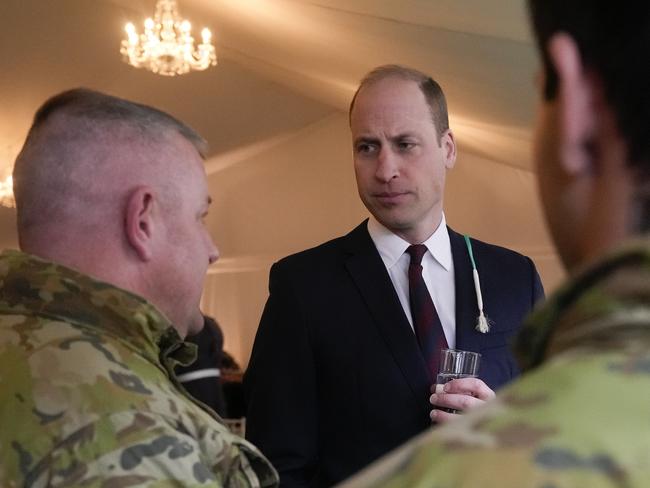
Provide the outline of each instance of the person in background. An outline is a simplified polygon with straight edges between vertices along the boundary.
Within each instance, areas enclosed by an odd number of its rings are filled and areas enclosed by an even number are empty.
[[[448,122],[446,101],[439,84],[425,74],[407,67],[389,65],[375,69],[364,78],[349,108],[355,171],[359,194],[372,217],[345,236],[282,260],[272,266],[269,282],[270,295],[260,323],[244,382],[248,400],[247,438],[260,447],[279,471],[284,487],[331,486],[427,428],[433,420],[440,423],[454,417],[430,404],[431,388],[435,381],[440,349],[447,347],[475,351],[483,354],[479,377],[454,380],[435,396],[434,406],[466,410],[492,397],[493,391],[519,374],[508,345],[509,340],[543,292],[538,273],[530,259],[512,251],[460,235],[447,227],[443,209],[444,179],[456,160],[456,144]]]
[[[226,417],[227,411],[221,380],[221,365],[223,354],[224,336],[218,324],[213,318],[204,315],[204,326],[198,334],[187,336],[185,341],[197,345],[197,360],[189,366],[177,366],[176,371],[177,377],[189,394],[211,408],[221,417]]]
[[[650,2],[627,1],[616,3],[602,0],[529,0],[532,22],[542,60],[539,88],[541,95],[537,118],[534,157],[547,220],[559,253],[572,277],[531,316],[516,340],[516,351],[527,374],[500,392],[494,401],[437,431],[423,434],[343,486],[348,488],[424,486],[429,487],[478,487],[497,486],[507,488],[648,487],[650,478],[650,218],[650,26]]]
[[[188,333],[197,333],[204,324],[199,305],[205,272],[219,255],[204,223],[211,201],[202,159],[205,148],[204,140],[185,124],[154,108],[86,89],[73,89],[50,98],[38,110],[13,170],[20,251],[7,250],[0,254],[0,468],[0,486],[277,486],[277,473],[253,445],[231,434],[212,413],[205,410],[182,390],[174,373],[174,366],[193,361],[193,351],[181,341]]]

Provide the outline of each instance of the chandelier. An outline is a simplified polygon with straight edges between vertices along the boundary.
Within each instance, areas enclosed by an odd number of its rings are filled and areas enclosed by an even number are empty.
[[[217,64],[215,50],[211,42],[211,33],[206,27],[201,31],[202,41],[195,49],[190,22],[181,18],[178,12],[177,2],[173,0],[157,0],[155,8],[154,18],[147,18],[144,23],[144,33],[139,35],[132,23],[127,23],[125,27],[127,38],[122,41],[120,51],[127,63],[137,68],[144,68],[164,76],[173,76],[187,73],[191,70],[206,70],[209,66]]]
[[[13,195],[13,183],[12,176],[10,175],[3,180],[0,180],[0,205],[11,208],[15,207],[15,201]]]

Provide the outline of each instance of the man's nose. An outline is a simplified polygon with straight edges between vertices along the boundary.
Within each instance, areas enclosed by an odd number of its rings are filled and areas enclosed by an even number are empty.
[[[383,182],[387,182],[399,175],[397,158],[389,148],[381,148],[377,156],[376,178]]]

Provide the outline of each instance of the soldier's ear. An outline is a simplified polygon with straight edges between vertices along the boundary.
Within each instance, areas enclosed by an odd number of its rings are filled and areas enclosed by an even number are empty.
[[[576,42],[567,33],[559,33],[552,36],[548,42],[548,54],[557,74],[558,80],[558,117],[561,155],[560,160],[565,171],[569,174],[574,176],[585,171],[590,171],[593,157],[592,150],[598,117],[596,97],[598,89],[595,77],[585,68]]]
[[[136,255],[143,261],[149,261],[153,255],[153,243],[154,221],[153,217],[155,202],[153,189],[145,186],[141,186],[132,191],[128,198],[124,214],[124,230],[127,241]]]

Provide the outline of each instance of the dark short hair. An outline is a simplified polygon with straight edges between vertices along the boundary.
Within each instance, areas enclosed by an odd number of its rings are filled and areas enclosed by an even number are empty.
[[[586,68],[596,74],[602,80],[606,99],[615,112],[619,128],[628,145],[628,163],[647,175],[650,170],[650,2],[646,0],[632,0],[621,2],[609,0],[529,0],[531,18],[543,62],[545,77],[544,96],[548,101],[556,96],[558,88],[557,75],[550,62],[547,50],[548,41],[555,33],[565,32],[575,40]]]
[[[446,99],[442,89],[438,83],[431,77],[415,69],[393,64],[380,66],[374,69],[364,76],[359,86],[354,95],[349,108],[349,118],[350,120],[357,96],[364,87],[369,86],[385,79],[392,78],[398,78],[415,82],[423,94],[429,107],[433,122],[436,129],[439,141],[442,136],[449,128],[447,105]]]

